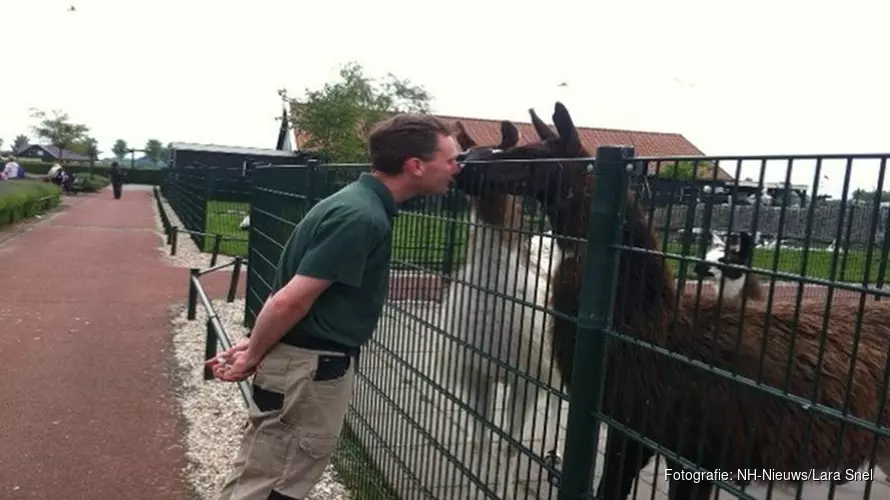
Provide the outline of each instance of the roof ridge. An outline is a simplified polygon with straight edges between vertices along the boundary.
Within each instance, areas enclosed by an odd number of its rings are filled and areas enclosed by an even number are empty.
[[[682,134],[677,132],[671,132],[647,130],[619,128],[596,127],[576,125],[576,129],[584,130],[615,132],[640,133],[657,135],[678,136],[682,136]],[[467,120],[500,123],[504,119],[477,118],[466,116],[461,116],[433,113],[430,114],[439,118],[458,120]],[[509,120],[515,124],[533,125],[531,121]]]

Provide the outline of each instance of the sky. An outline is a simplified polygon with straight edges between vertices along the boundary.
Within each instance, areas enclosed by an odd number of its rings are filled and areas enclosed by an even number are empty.
[[[531,106],[548,122],[556,99],[566,104],[577,126],[679,132],[708,155],[890,153],[890,38],[887,34],[890,3],[873,0],[820,1],[786,0],[771,7],[763,0],[734,3],[714,1],[548,1],[543,3],[496,0],[426,3],[386,0],[365,3],[341,0],[323,2],[268,0],[235,3],[219,0],[3,0],[0,7],[7,58],[0,94],[0,136],[7,146],[20,133],[30,134],[29,108],[64,110],[75,121],[87,124],[106,154],[118,137],[140,147],[148,139],[273,148],[282,106],[276,90],[286,88],[293,97],[335,78],[340,64],[355,60],[373,77],[392,73],[430,90],[435,113],[473,117],[527,121]],[[876,162],[854,162],[852,187],[874,188],[877,177]],[[825,164],[819,191],[840,193],[844,167]],[[794,168],[792,182],[813,184],[813,168],[803,164]],[[767,180],[784,180],[785,164],[768,168]],[[757,178],[759,166],[746,167],[741,176]]]

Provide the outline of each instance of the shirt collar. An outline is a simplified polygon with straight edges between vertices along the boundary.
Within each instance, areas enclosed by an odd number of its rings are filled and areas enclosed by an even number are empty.
[[[376,194],[381,201],[387,213],[391,217],[395,217],[398,213],[398,207],[392,194],[388,188],[375,176],[367,172],[362,172],[358,180],[359,184],[368,188]]]

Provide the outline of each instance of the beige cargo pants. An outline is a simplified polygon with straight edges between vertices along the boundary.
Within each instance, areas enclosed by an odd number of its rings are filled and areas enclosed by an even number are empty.
[[[284,344],[279,344],[270,350],[257,368],[253,386],[255,407],[250,407],[249,420],[232,473],[226,478],[218,500],[284,500],[305,498],[322,475],[337,445],[348,405],[353,394],[355,359],[340,353],[309,350]]]

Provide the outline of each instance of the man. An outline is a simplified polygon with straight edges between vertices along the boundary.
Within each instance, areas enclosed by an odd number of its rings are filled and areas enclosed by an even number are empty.
[[[112,186],[114,199],[120,199],[122,192],[123,172],[117,161],[112,161],[109,171],[110,179]]]
[[[297,225],[282,252],[272,294],[259,312],[250,338],[207,362],[219,380],[240,381],[255,373],[253,386],[255,408],[251,408],[250,419],[233,472],[224,483],[219,500],[304,499],[327,467],[335,449],[352,394],[355,364],[360,349],[369,339],[377,324],[387,292],[391,247],[391,226],[398,204],[419,195],[444,195],[458,170],[458,150],[449,128],[435,117],[423,115],[398,115],[377,125],[367,140],[372,170],[314,206]]]
[[[10,179],[8,180],[23,178],[25,173],[23,168],[17,163],[13,157],[9,157],[7,162],[5,164],[3,172],[5,178]]]

